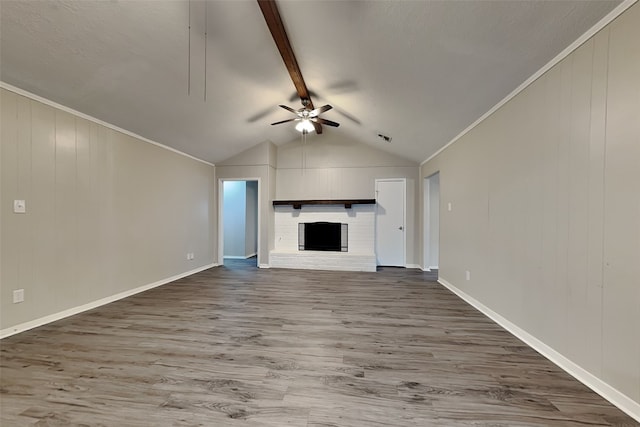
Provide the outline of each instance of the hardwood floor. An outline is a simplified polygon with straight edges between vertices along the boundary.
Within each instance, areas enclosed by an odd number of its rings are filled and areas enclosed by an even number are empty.
[[[48,426],[69,425],[112,426],[468,426],[638,426],[634,421],[432,280],[434,275],[412,270],[387,268],[375,273],[355,273],[258,269],[248,261],[230,261],[221,266],[135,296],[1,341],[0,392],[1,426]]]

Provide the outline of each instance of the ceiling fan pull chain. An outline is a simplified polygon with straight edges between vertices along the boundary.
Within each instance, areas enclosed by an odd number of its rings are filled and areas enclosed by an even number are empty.
[[[208,2],[209,1],[205,0],[205,17],[204,40],[204,102],[208,101],[207,100],[207,39],[208,19],[207,13],[208,9]]]
[[[188,3],[188,96],[190,96],[190,91],[191,83],[190,85],[191,69],[191,0],[189,0]]]
[[[302,143],[301,146],[301,175],[303,176],[305,175],[306,163],[306,147],[307,131],[303,131],[301,134]]]

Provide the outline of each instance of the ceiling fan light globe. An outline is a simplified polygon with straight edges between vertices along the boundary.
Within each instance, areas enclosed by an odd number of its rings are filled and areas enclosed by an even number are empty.
[[[296,125],[295,129],[300,132],[304,132],[308,133],[314,130],[315,129],[313,125],[309,120],[303,119]]]

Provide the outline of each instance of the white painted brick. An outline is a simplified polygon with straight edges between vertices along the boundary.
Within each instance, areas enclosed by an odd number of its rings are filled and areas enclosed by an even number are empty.
[[[328,205],[324,206],[308,205],[299,210],[294,209],[289,206],[275,206],[275,248],[270,254],[270,266],[276,268],[288,268],[319,269],[349,271],[376,271],[375,242],[375,205],[355,205],[350,209],[345,209],[343,205]],[[339,222],[348,224],[348,252],[298,251],[298,223],[315,221]]]

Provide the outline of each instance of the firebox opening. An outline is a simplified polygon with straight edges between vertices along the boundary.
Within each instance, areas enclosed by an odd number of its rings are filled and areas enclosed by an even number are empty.
[[[348,252],[348,224],[327,222],[315,222],[311,223],[299,223],[298,234],[299,246],[299,250],[329,251],[344,252]]]

